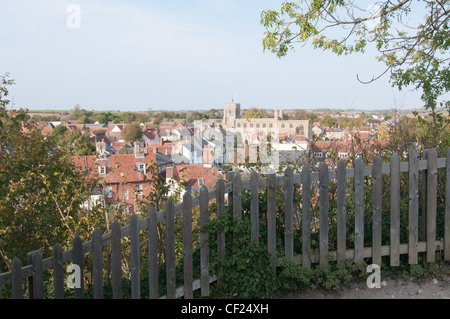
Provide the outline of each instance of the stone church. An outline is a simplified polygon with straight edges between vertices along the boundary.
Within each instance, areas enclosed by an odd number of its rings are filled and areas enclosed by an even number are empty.
[[[283,120],[283,113],[282,109],[275,109],[274,116],[273,118],[256,118],[246,119],[241,117],[240,103],[225,103],[222,126],[225,130],[231,130],[243,134],[248,144],[253,144],[252,141],[255,137],[264,136],[273,131],[279,138],[281,140],[293,142],[308,141],[312,139],[312,124],[311,120]]]

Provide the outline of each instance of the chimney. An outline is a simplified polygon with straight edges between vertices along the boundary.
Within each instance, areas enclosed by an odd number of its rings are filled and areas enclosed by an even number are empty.
[[[171,180],[169,179],[173,178],[174,174],[174,167],[172,166],[168,167],[166,169],[166,181]]]
[[[96,151],[99,155],[99,157],[104,157],[106,154],[106,143],[102,142],[97,142],[96,145]]]
[[[142,141],[135,141],[134,144],[134,150],[135,158],[145,158],[145,151],[144,142]]]

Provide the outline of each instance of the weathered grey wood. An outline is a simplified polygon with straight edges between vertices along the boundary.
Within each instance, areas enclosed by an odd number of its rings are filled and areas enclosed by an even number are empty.
[[[391,250],[390,257],[390,266],[400,266],[400,253],[399,249],[400,245],[400,158],[398,154],[394,153],[391,157],[390,185],[391,190],[390,207],[390,246]]]
[[[337,199],[338,203],[337,232],[337,262],[339,263],[345,260],[346,256],[345,251],[346,253],[346,196],[346,163],[342,160],[338,162],[337,173]]]
[[[113,295],[113,299],[122,299],[122,285],[121,254],[121,231],[119,222],[116,220],[112,223],[111,230],[111,243],[112,247],[111,251],[112,273]]]
[[[426,241],[427,229],[427,194],[428,166],[428,160],[427,162],[428,157],[429,149],[423,149],[422,159],[426,161],[427,166],[421,173],[422,180],[421,195],[421,209],[419,215],[419,241]]]
[[[251,199],[250,210],[251,218],[250,216],[251,222],[251,242],[255,242],[259,241],[259,200],[258,196],[259,190],[259,176],[257,172],[253,171],[250,176],[250,185]]]
[[[364,163],[362,158],[355,159],[355,252],[354,261],[358,263],[363,262],[364,234]]]
[[[242,187],[241,175],[238,173],[236,173],[233,180],[233,218],[242,218]]]
[[[23,299],[22,275],[22,273],[21,269],[22,265],[22,264],[20,259],[16,257],[12,260],[11,267],[11,275],[12,281],[11,279],[12,291],[12,298],[15,299]]]
[[[267,223],[268,231],[268,251],[271,256],[272,265],[272,269],[275,273],[276,269],[276,209],[275,211],[276,205],[275,189],[276,183],[276,174],[268,174],[267,176],[268,184],[267,189],[268,187],[267,219],[268,219]]]
[[[319,231],[319,239],[320,267],[324,267],[328,266],[329,239],[328,236],[329,227],[328,223],[329,205],[328,193],[329,185],[328,171],[328,167],[325,163],[321,163],[319,170],[319,205],[320,210]]]
[[[445,232],[444,239],[444,260],[449,261],[450,261],[450,146],[447,150],[446,155],[446,184],[445,207],[445,229],[444,234]]]
[[[373,254],[372,259],[372,263],[381,266],[382,259],[381,255],[382,235],[382,175],[381,168],[382,162],[381,157],[375,156],[373,160],[373,198],[372,239]]]
[[[75,299],[83,299],[84,297],[84,286],[83,265],[83,249],[82,245],[83,243],[81,238],[77,235],[76,235],[73,240],[73,264],[79,266],[81,274],[80,275],[80,288],[74,288],[74,295]]]
[[[94,299],[103,299],[103,267],[102,248],[101,239],[102,233],[100,229],[96,228],[93,232],[92,248],[93,258],[93,273],[94,295]]]
[[[436,235],[436,222],[437,188],[437,153],[436,149],[431,149],[428,154],[428,158],[427,191],[427,239],[427,262],[435,262]]]
[[[158,271],[159,273],[158,264],[158,234],[157,225],[158,225],[156,209],[152,205],[149,209],[149,215],[147,227],[148,229],[148,244],[149,266],[149,299],[158,299]]]
[[[223,180],[219,179],[216,184],[216,197],[217,215],[218,219],[225,211],[225,201],[224,197],[225,187]],[[225,260],[225,233],[222,228],[222,230],[218,232],[218,245],[217,243],[218,255],[219,261]],[[223,278],[221,275],[217,277],[217,283],[218,287],[221,287]],[[222,266],[220,262],[219,262],[218,269],[219,273]]]
[[[193,258],[192,260],[193,252],[193,247],[192,240],[193,242],[192,231],[192,198],[189,192],[186,192],[183,196],[183,260],[184,292],[184,299],[193,299]]]
[[[292,167],[287,167],[285,171],[285,222],[284,220],[285,228],[285,256],[288,261],[291,262],[293,261],[294,247],[294,230],[293,221],[294,217],[293,206],[294,187],[293,182],[293,171]]]
[[[227,200],[230,211],[233,211],[233,194],[234,180],[235,172],[233,171],[229,171],[227,174],[227,183],[231,183],[231,188],[227,195]]]
[[[63,252],[62,247],[60,244],[56,244],[53,249],[53,263],[54,275],[53,273],[54,281],[54,298],[57,299],[63,299],[64,297],[64,281],[63,258]]]
[[[200,230],[200,252],[201,274],[201,297],[209,296],[209,247],[208,245],[209,233]],[[208,191],[207,187],[203,185],[200,190],[200,228],[204,227],[209,220],[209,216],[208,197],[207,195]],[[240,182],[240,175],[236,175],[235,184],[238,179]],[[233,207],[239,206],[239,204],[235,202],[233,205]],[[234,189],[235,195],[238,190],[237,188]],[[236,219],[240,217],[235,216]]]
[[[139,241],[138,216],[137,214],[133,214],[130,218],[130,248],[131,270],[131,299],[140,299],[140,264]]]
[[[302,217],[301,221],[302,225],[302,265],[306,268],[311,268],[311,260],[310,256],[311,246],[311,172],[309,164],[302,167],[301,177],[302,183]]]
[[[418,254],[417,247],[419,240],[419,183],[418,160],[418,155],[416,151],[412,149],[409,155],[409,220],[408,225],[409,229],[408,250],[408,254],[409,264],[418,264]]]
[[[176,278],[175,269],[176,265],[175,252],[175,238],[174,215],[174,207],[173,200],[169,199],[166,203],[166,266],[166,277],[167,299],[176,299]]]

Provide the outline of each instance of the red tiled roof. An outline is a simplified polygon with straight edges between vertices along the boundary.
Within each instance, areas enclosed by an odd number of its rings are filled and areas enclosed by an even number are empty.
[[[136,168],[137,163],[143,163],[147,164],[147,170],[149,165],[156,162],[156,157],[154,153],[149,153],[143,158],[135,158],[135,154],[119,154],[107,156],[105,159],[98,159],[96,155],[86,156],[73,156],[73,161],[77,169],[84,171],[89,170],[89,177],[92,178],[102,177],[107,183],[112,183],[131,182],[144,181],[144,177]],[[105,165],[107,169],[106,171],[106,175],[99,175],[98,165]],[[147,179],[151,179],[151,176],[147,175]]]
[[[173,176],[176,180],[180,181],[182,178],[185,182],[183,184],[188,187],[199,187],[198,180],[199,178],[203,178],[205,186],[209,189],[215,188],[217,182],[221,177],[219,170],[215,167],[207,168],[202,165],[176,165],[174,168]],[[186,174],[185,178],[182,177]]]

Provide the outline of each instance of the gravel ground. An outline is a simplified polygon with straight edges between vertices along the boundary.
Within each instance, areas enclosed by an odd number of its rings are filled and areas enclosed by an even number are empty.
[[[434,276],[424,279],[418,279],[410,277],[406,279],[396,278],[385,278],[381,277],[381,288],[368,288],[367,284],[365,280],[349,284],[338,290],[330,290],[318,289],[293,295],[288,298],[295,299],[450,299],[450,267],[447,267]]]

